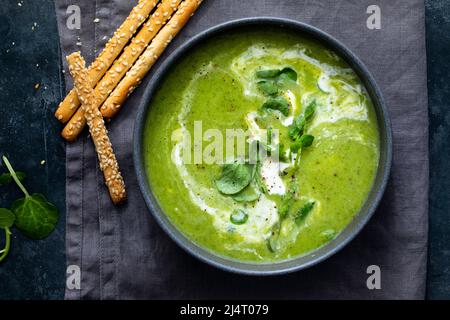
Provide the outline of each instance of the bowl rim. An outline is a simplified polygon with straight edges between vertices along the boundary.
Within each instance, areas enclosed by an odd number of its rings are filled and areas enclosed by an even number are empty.
[[[389,179],[392,162],[392,132],[390,119],[382,93],[374,78],[367,68],[355,54],[338,40],[324,31],[305,23],[285,18],[265,17],[254,17],[233,20],[216,25],[205,30],[187,40],[177,48],[165,59],[152,76],[145,90],[139,106],[135,122],[133,137],[133,160],[138,184],[147,207],[156,221],[175,243],[191,255],[208,264],[223,270],[240,274],[260,276],[285,274],[311,267],[325,260],[338,252],[357,236],[373,215],[381,200],[386,188]],[[223,32],[243,27],[259,26],[268,24],[272,27],[286,28],[305,34],[329,48],[343,58],[356,73],[368,91],[377,117],[380,139],[380,157],[376,177],[368,196],[363,206],[351,221],[337,237],[323,246],[307,254],[286,260],[264,263],[256,263],[240,261],[222,256],[202,247],[184,235],[170,220],[160,207],[153,193],[147,178],[143,157],[143,136],[151,100],[161,81],[172,66],[176,64],[183,55],[202,42]]]

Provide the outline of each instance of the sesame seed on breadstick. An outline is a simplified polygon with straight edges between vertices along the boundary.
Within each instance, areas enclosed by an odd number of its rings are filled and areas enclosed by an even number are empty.
[[[133,35],[139,27],[146,19],[158,2],[158,0],[141,0],[133,9],[130,14],[123,23],[117,30],[112,38],[108,42],[103,50],[90,66],[88,72],[90,78],[92,82],[91,84],[93,88],[107,71]],[[55,117],[63,123],[67,122],[77,110],[80,104],[76,91],[72,89],[59,106],[55,113]]]
[[[124,51],[121,55],[114,63],[110,69],[98,83],[94,90],[98,104],[97,108],[105,101],[126,73],[133,65],[157,33],[170,18],[179,5],[182,0],[162,0],[155,11],[136,36],[132,41],[130,45],[126,47]],[[86,122],[82,109],[79,108],[63,130],[62,135],[66,140],[71,141],[75,140],[85,126]]]
[[[105,102],[101,110],[103,115],[108,118],[113,117],[118,111],[127,98],[134,90],[149,71],[171,41],[183,27],[201,4],[202,0],[185,0],[180,6],[178,10],[165,27],[161,29],[161,30],[135,64],[121,81]]]
[[[124,182],[120,172],[119,167],[108,136],[103,117],[96,105],[96,99],[91,86],[91,81],[89,77],[88,71],[85,67],[85,62],[80,53],[76,52],[67,57],[70,72],[74,80],[75,89],[82,104],[81,108],[84,110],[84,115],[87,121],[92,139],[98,156],[100,169],[103,171],[105,182],[108,188],[112,200],[114,204],[118,204],[122,202],[126,199],[126,192]]]

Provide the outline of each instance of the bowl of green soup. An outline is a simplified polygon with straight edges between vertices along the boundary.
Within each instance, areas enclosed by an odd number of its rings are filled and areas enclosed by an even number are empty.
[[[387,183],[391,166],[392,142],[389,118],[380,90],[366,67],[351,51],[331,36],[311,26],[290,20],[271,18],[251,18],[230,22],[214,27],[192,38],[179,48],[158,68],[146,90],[136,121],[134,135],[134,161],[139,185],[147,205],[157,222],[178,245],[202,261],[225,270],[250,275],[269,275],[287,273],[312,266],[336,253],[357,235],[373,214],[381,199]]]

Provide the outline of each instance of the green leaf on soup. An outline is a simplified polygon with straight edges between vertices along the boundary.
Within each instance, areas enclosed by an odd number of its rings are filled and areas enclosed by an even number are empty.
[[[5,247],[1,250],[0,251],[0,262],[1,262],[7,257],[10,250],[11,237],[11,233],[9,229],[9,227],[5,227],[1,229],[5,230],[4,231],[5,237]]]
[[[277,80],[283,80],[287,79],[292,81],[296,81],[297,79],[297,72],[293,69],[289,67],[286,67],[282,69],[271,69],[261,70],[256,72],[256,76],[259,78],[269,79],[278,77],[279,79]]]
[[[274,253],[278,251],[279,249],[279,238],[273,235],[269,237],[267,241],[267,246],[270,252]]]
[[[315,99],[311,103],[309,103],[305,110],[304,114],[304,118],[307,120],[311,120],[310,119],[313,115],[315,112],[317,104]]]
[[[288,157],[286,156],[286,152],[284,144],[281,143],[276,146],[275,150],[279,160],[287,162],[288,161]]]
[[[281,74],[281,70],[279,69],[267,69],[265,70],[261,70],[256,72],[256,76],[259,78],[274,78]]]
[[[47,237],[54,229],[58,221],[58,210],[53,204],[49,203],[43,195],[39,194],[33,194],[17,200],[13,203],[11,209],[16,216],[15,225],[22,233],[28,237],[34,239],[42,239]]]
[[[268,95],[276,95],[278,92],[278,88],[276,84],[272,81],[266,80],[262,80],[257,83],[258,88],[265,94]]]
[[[301,225],[306,218],[310,213],[314,207],[315,203],[315,202],[312,201],[307,203],[297,212],[296,218],[295,216],[295,221],[297,225]]]
[[[311,135],[305,134],[307,135],[303,135],[291,144],[291,151],[295,153],[296,153],[301,149],[303,149],[311,146],[314,140],[314,137]]]
[[[293,69],[289,67],[284,67],[280,72],[280,77],[284,77],[295,82],[296,80],[297,82],[297,72]]]
[[[248,218],[248,214],[243,210],[241,209],[237,209],[233,211],[233,212],[230,216],[230,220],[233,224],[237,225],[241,225],[247,222]]]
[[[4,184],[8,184],[14,181],[10,173],[4,173],[0,175],[0,185]],[[26,174],[23,172],[17,171],[16,174],[19,181],[23,181],[26,177]]]
[[[280,248],[280,244],[279,239],[281,227],[281,223],[280,221],[276,223],[272,228],[271,234],[267,240],[267,246],[270,252],[274,253],[278,251]]]
[[[325,238],[326,241],[330,241],[336,237],[337,233],[334,229],[328,229],[324,231],[320,233],[320,235]]]
[[[260,193],[267,194],[267,188],[265,184],[262,180],[261,175],[261,163],[259,160],[255,166],[254,176],[253,174],[253,176],[255,184],[260,192]]]
[[[287,193],[283,196],[282,201],[278,209],[278,215],[281,221],[282,220],[288,215],[288,214],[293,204],[295,199],[295,195],[297,191],[297,186],[293,184],[292,183],[290,187],[289,188]]]
[[[260,198],[260,194],[250,183],[250,185],[240,192],[234,195],[232,195],[233,200],[237,201],[238,202],[252,202],[257,200]]]
[[[304,113],[303,114],[298,116],[294,119],[294,123],[290,126],[289,125],[288,133],[290,137],[292,140],[296,140],[298,138],[302,135],[304,130],[305,130],[306,122],[310,120],[313,115],[314,115],[316,107],[316,102],[314,99],[306,108]]]
[[[294,125],[298,128],[301,133],[303,133],[304,130],[306,125],[306,120],[304,115],[300,115],[302,116],[297,117],[294,122]]]
[[[226,164],[224,165],[221,177],[215,181],[215,185],[221,193],[229,195],[237,194],[249,185],[253,177],[253,169],[254,165],[248,164],[236,163]]]
[[[301,129],[294,123],[293,125],[289,126],[288,130],[288,134],[291,139],[294,140],[298,138],[303,133],[303,129]]]
[[[263,104],[262,108],[265,109],[279,110],[284,116],[288,116],[289,112],[289,104],[287,100],[283,97],[278,97],[274,98],[270,98]]]
[[[13,226],[15,220],[15,216],[13,212],[9,210],[4,208],[0,208],[0,228],[4,228],[3,229],[9,228]]]
[[[314,140],[314,136],[307,134],[306,135],[302,135],[299,140],[301,144],[301,148],[306,148],[311,146]]]

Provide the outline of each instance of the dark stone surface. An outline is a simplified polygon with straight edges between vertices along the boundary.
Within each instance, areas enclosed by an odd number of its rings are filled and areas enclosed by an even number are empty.
[[[57,299],[63,297],[65,280],[65,163],[64,143],[59,136],[60,126],[52,114],[61,98],[61,89],[59,42],[53,0],[24,0],[21,7],[16,0],[2,1],[0,8],[0,127],[0,154],[6,154],[15,168],[28,174],[25,185],[29,192],[38,192],[43,194],[58,207],[61,217],[56,230],[49,238],[39,241],[33,241],[26,238],[17,230],[13,229],[12,249],[6,260],[0,264],[0,299]],[[16,199],[23,196],[15,185],[0,186],[0,207],[8,207]],[[3,249],[4,238],[3,231],[0,231],[0,245]],[[7,170],[2,166],[0,172]],[[39,82],[40,88],[34,88]],[[41,165],[41,160],[45,160],[45,164]]]
[[[7,0],[0,7],[0,97],[0,154],[7,154],[15,167],[28,173],[26,185],[30,191],[43,192],[60,209],[61,219],[56,230],[48,239],[41,241],[32,241],[23,237],[18,231],[14,230],[13,246],[7,261],[0,265],[0,299],[10,298],[21,299],[63,299],[65,278],[64,229],[65,174],[64,143],[59,137],[60,126],[53,117],[53,112],[62,95],[62,89],[59,64],[54,61],[60,61],[58,38],[53,4],[53,0],[24,0],[21,7],[13,0]],[[450,137],[450,108],[448,100],[450,93],[450,0],[426,0],[427,23],[427,45],[430,122],[431,182],[430,191],[430,241],[427,297],[431,299],[450,298],[450,218],[449,214],[450,200],[450,145],[446,143]],[[21,195],[16,187],[0,187],[0,206],[9,206],[12,201]],[[33,89],[36,83],[42,84],[38,90]],[[38,26],[32,31],[34,21]],[[40,165],[41,160],[46,160],[45,165]],[[0,242],[3,247],[3,233]]]
[[[427,298],[432,299],[450,299],[450,217],[449,213],[450,203],[450,146],[449,142],[450,132],[450,2],[445,0],[427,0],[426,6],[427,49],[430,132],[430,185],[429,212],[430,218],[429,241],[429,255],[427,287]]]

